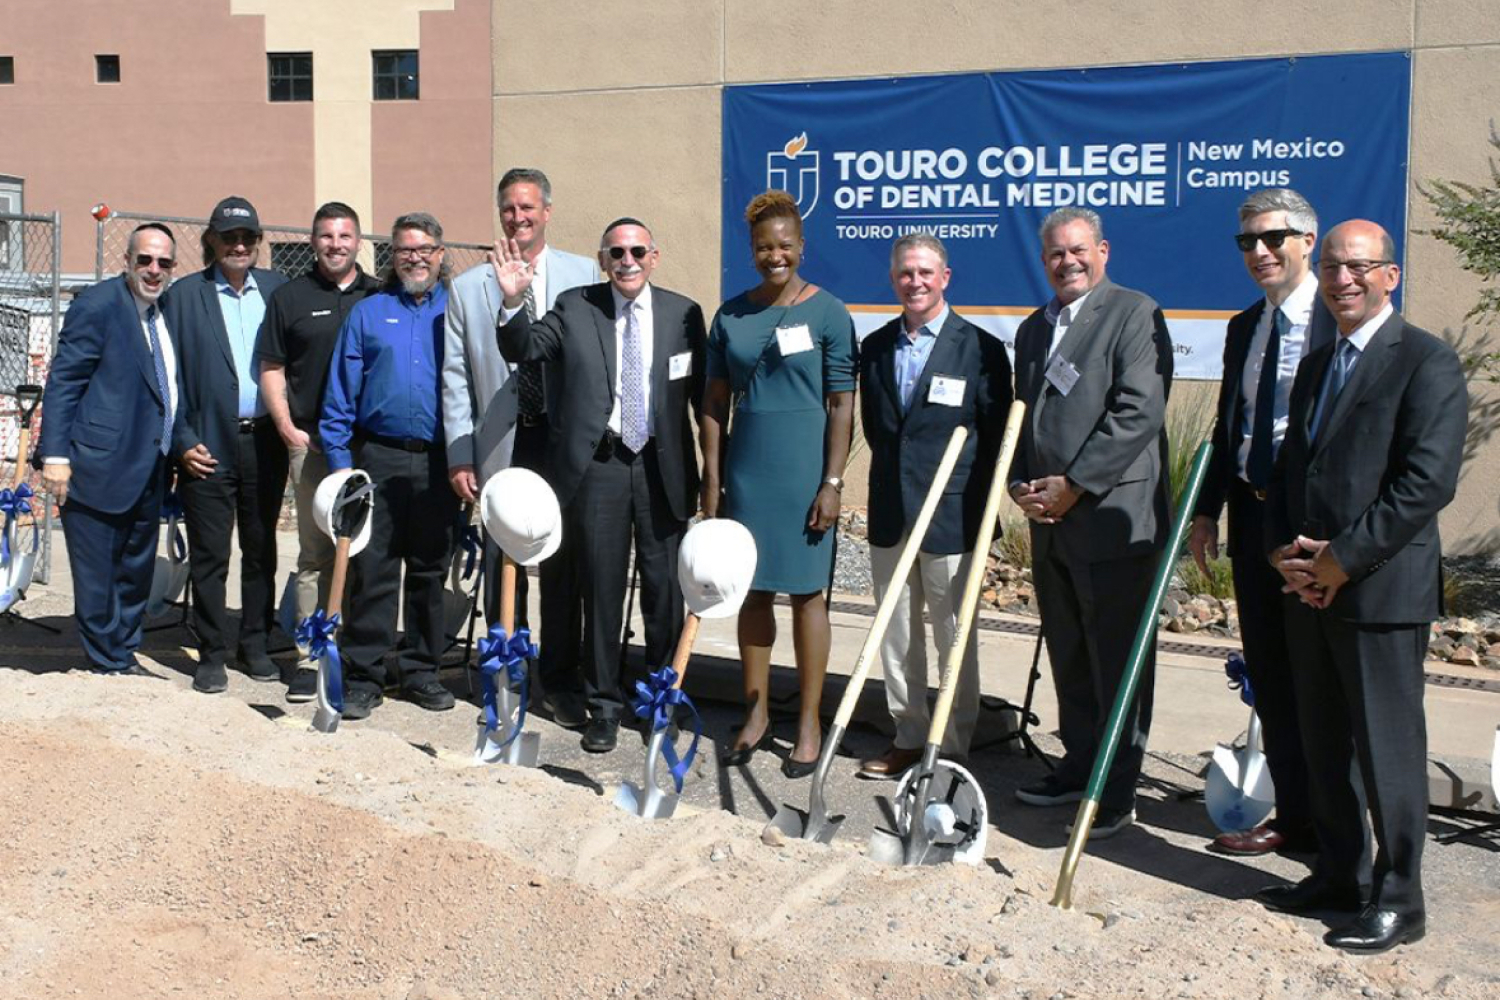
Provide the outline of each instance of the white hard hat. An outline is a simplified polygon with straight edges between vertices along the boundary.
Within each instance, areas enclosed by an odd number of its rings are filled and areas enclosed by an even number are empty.
[[[688,530],[680,546],[678,565],[679,583],[689,611],[700,618],[709,619],[730,617],[738,612],[751,586],[757,562],[757,549],[751,533],[741,523],[725,518],[714,518],[701,521]]]
[[[331,473],[318,484],[314,500],[314,520],[318,527],[332,539],[337,540],[335,526],[339,511],[351,503],[363,505],[365,509],[349,511],[356,520],[350,550],[351,555],[358,554],[368,543],[371,535],[374,500],[374,487],[369,475],[361,470],[351,469]]]
[[[503,552],[519,565],[533,566],[553,555],[561,545],[563,532],[561,511],[554,492],[541,476],[531,470],[513,467],[498,472],[487,481],[480,498],[480,513],[485,529]]]

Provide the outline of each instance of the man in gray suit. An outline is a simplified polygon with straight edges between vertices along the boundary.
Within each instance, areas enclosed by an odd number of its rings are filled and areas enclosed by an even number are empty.
[[[1105,275],[1109,251],[1097,213],[1068,207],[1051,212],[1041,226],[1042,264],[1056,297],[1023,321],[1016,339],[1017,394],[1029,408],[1010,478],[1011,494],[1031,522],[1034,580],[1059,706],[1059,727],[1066,754],[1054,773],[1017,791],[1017,798],[1030,805],[1053,805],[1081,801],[1169,529],[1164,418],[1172,371],[1171,346],[1162,312],[1149,297],[1111,283]],[[1125,719],[1125,738],[1108,775],[1091,837],[1108,837],[1134,822],[1134,787],[1141,768],[1151,715],[1155,651],[1146,660],[1137,697]]]
[[[501,357],[494,336],[503,298],[490,263],[468,269],[453,282],[447,308],[442,383],[442,418],[448,449],[450,484],[461,499],[473,503],[489,477],[513,464],[542,473],[546,454],[548,382],[542,361],[509,366]],[[546,231],[552,210],[550,181],[541,170],[514,167],[503,175],[496,193],[502,228],[507,240],[514,240],[535,274],[526,303],[534,319],[550,310],[561,292],[601,280],[595,261],[547,246]],[[581,610],[576,585],[564,571],[571,561],[562,551],[541,565],[542,639],[540,671],[554,721],[573,728],[587,721],[577,689]],[[485,539],[485,612],[490,623],[498,622],[499,550],[492,540]],[[516,624],[526,625],[527,589],[525,574],[518,576]]]

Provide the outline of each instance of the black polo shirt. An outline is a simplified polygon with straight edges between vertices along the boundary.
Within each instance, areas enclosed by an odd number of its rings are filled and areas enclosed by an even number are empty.
[[[314,265],[309,272],[282,285],[271,295],[256,352],[258,360],[285,366],[290,416],[298,428],[316,436],[331,361],[343,321],[357,303],[380,287],[378,281],[358,268],[353,282],[344,290],[329,282]]]

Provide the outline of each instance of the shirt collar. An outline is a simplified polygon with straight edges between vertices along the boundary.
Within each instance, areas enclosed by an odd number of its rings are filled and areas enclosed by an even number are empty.
[[[924,331],[934,338],[938,337],[948,318],[951,309],[945,302],[940,312],[930,321],[918,328],[918,334]],[[905,317],[902,316],[902,330],[906,335],[910,343],[910,331],[906,326]]]
[[[216,290],[221,294],[228,292],[241,296],[252,291],[258,292],[258,286],[256,282],[253,269],[247,272],[242,289],[236,293],[224,275],[218,264],[213,264],[213,279],[216,285]]]
[[[1392,304],[1388,301],[1381,311],[1358,327],[1345,338],[1362,354],[1366,349],[1375,334],[1386,321],[1394,312]]]
[[[1309,273],[1289,295],[1279,308],[1293,325],[1307,326],[1310,321],[1318,289],[1318,281],[1315,275]],[[1267,298],[1268,313],[1278,307],[1272,307],[1269,298]]]
[[[315,262],[309,271],[312,280],[325,290],[339,290],[340,286],[327,279]],[[359,288],[362,284],[368,280],[368,276],[359,264],[356,264],[353,281],[343,290],[351,290]]]
[[[611,282],[610,288],[613,299],[615,314],[617,318],[623,315],[627,300]],[[638,308],[649,310],[651,306],[652,287],[649,282],[643,288],[641,292],[634,300]]]
[[[160,303],[159,299],[155,302],[147,302],[138,297],[133,291],[129,293],[138,314],[138,318],[144,323],[146,314],[151,307],[155,306],[159,317],[160,313]]]
[[[1061,305],[1058,299],[1054,296],[1046,308],[1046,318],[1054,327],[1058,325],[1059,320],[1064,320],[1063,325],[1071,325],[1076,318],[1083,304],[1092,293],[1093,288],[1074,300],[1066,306]]]

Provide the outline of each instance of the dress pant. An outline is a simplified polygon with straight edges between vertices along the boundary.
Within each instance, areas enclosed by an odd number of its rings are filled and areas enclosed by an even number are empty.
[[[241,563],[241,590],[242,612],[237,654],[240,661],[265,655],[275,612],[276,526],[281,510],[288,469],[287,451],[270,418],[259,418],[235,437],[233,462],[219,455],[220,464],[210,476],[198,480],[185,473],[178,478],[190,550],[190,576],[193,588],[193,626],[199,641],[200,663],[226,663],[228,618],[226,594],[232,531],[238,528]]]
[[[900,593],[881,646],[888,707],[896,728],[893,744],[900,749],[918,749],[927,743],[931,723],[927,694],[929,680],[923,608],[931,619],[934,642],[938,653],[939,683],[957,632],[960,607],[973,553],[942,555],[919,553],[906,581],[899,582]],[[971,630],[963,657],[948,726],[942,738],[942,752],[947,756],[967,756],[977,720],[980,694],[976,632]],[[907,538],[903,536],[898,547],[869,547],[877,603],[883,602]]]
[[[583,598],[585,656],[582,670],[584,691],[591,717],[617,720],[631,711],[621,687],[620,662],[624,605],[633,537],[640,582],[640,606],[645,628],[645,654],[648,670],[668,665],[685,615],[676,571],[679,546],[686,526],[672,512],[662,485],[654,447],[649,443],[639,455],[632,452],[611,435],[607,435],[568,508],[565,529],[576,536],[575,563]]]
[[[539,642],[538,670],[543,687],[549,692],[578,691],[581,685],[580,665],[583,659],[581,644],[583,635],[581,594],[576,576],[575,534],[565,523],[562,543],[558,551],[538,566],[540,593],[540,626],[534,639]],[[527,426],[517,423],[512,465],[545,475],[548,429],[545,423]],[[499,580],[499,549],[493,542],[487,542],[486,555],[494,561],[486,564],[487,582],[486,599],[487,621],[498,622]],[[518,572],[516,626],[525,625],[529,582],[525,572]]]
[[[75,619],[88,666],[106,670],[123,670],[135,664],[154,571],[160,525],[160,510],[165,491],[166,459],[160,457],[139,500],[131,509],[119,514],[107,514],[71,499],[60,509],[74,589]]]
[[[1157,561],[1156,554],[1090,563],[1073,563],[1064,559],[1054,544],[1045,556],[1034,559],[1035,589],[1058,702],[1059,732],[1066,753],[1055,774],[1067,787],[1083,788],[1087,785],[1150,592]],[[1101,796],[1100,809],[1127,810],[1133,807],[1136,784],[1142,767],[1153,706],[1155,652],[1154,633],[1133,701],[1124,718],[1123,733]]]
[[[1251,487],[1236,476],[1229,494],[1229,530],[1233,577],[1246,665],[1254,696],[1255,709],[1261,724],[1265,756],[1275,787],[1276,815],[1270,824],[1285,836],[1298,837],[1312,833],[1306,771],[1284,615],[1283,579],[1265,557],[1264,528],[1264,501],[1257,499]]]
[[[1426,829],[1428,795],[1423,663],[1430,634],[1429,624],[1378,625],[1347,622],[1288,597],[1284,599],[1297,706],[1306,759],[1311,813],[1320,848],[1313,877],[1335,886],[1371,885],[1371,903],[1406,914],[1424,909],[1420,867]],[[1371,868],[1365,827],[1366,801],[1378,849]],[[1350,775],[1355,762],[1362,777],[1363,798]]]
[[[318,486],[329,473],[326,457],[322,452],[313,448],[289,449],[289,471],[294,490],[299,542],[295,589],[298,622],[304,620],[317,610],[327,608],[335,550],[332,539],[318,527],[314,516],[315,496]]]
[[[434,679],[447,643],[443,588],[456,542],[455,529],[460,501],[448,482],[445,450],[438,445],[425,452],[413,452],[356,438],[354,462],[376,485],[369,543],[351,560],[344,623],[340,633],[340,649],[350,686],[371,686],[382,689],[398,678],[407,687]],[[384,659],[396,642],[398,596],[405,629],[398,652],[399,677],[388,679]]]

